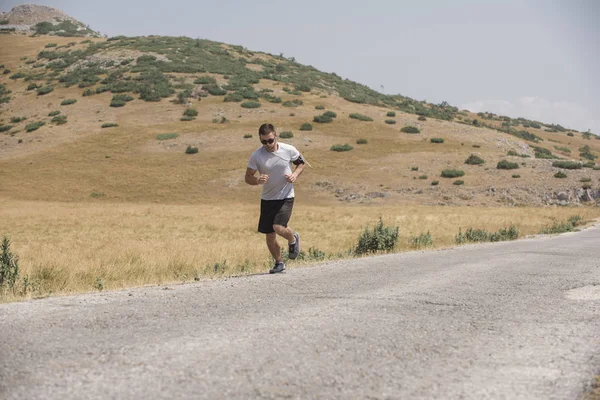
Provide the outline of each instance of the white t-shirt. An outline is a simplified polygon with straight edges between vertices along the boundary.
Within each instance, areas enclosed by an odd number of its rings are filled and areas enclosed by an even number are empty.
[[[295,161],[300,157],[300,153],[294,146],[279,142],[277,150],[271,153],[262,146],[251,154],[248,164],[248,168],[256,170],[261,174],[269,174],[269,179],[263,185],[261,198],[264,200],[280,200],[294,197],[294,191],[293,184],[286,180],[285,174],[292,174],[291,162]]]

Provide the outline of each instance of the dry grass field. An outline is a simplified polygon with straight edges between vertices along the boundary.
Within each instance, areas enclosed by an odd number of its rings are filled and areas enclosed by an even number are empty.
[[[29,278],[30,289],[17,297],[5,291],[2,300],[150,284],[189,281],[197,278],[266,271],[270,262],[262,236],[256,232],[260,188],[247,186],[243,180],[248,157],[259,145],[257,127],[271,121],[280,131],[291,131],[295,137],[283,141],[298,147],[311,164],[297,184],[298,201],[291,225],[302,233],[304,251],[311,247],[326,253],[329,258],[346,257],[362,230],[382,217],[386,224],[400,226],[399,251],[411,250],[409,238],[430,231],[436,248],[453,245],[459,227],[496,230],[514,223],[523,235],[538,233],[542,228],[577,214],[588,220],[600,217],[600,208],[592,206],[554,207],[543,206],[542,195],[577,189],[588,177],[593,190],[599,189],[600,171],[589,168],[569,171],[567,179],[556,179],[552,160],[506,156],[509,150],[533,156],[531,143],[496,130],[431,118],[421,121],[417,115],[396,111],[396,117],[387,117],[390,108],[349,102],[336,94],[317,89],[299,96],[285,92],[283,83],[264,79],[254,87],[273,90],[272,94],[287,100],[302,99],[302,106],[293,108],[261,101],[261,108],[247,109],[216,96],[189,100],[199,114],[194,121],[179,121],[186,107],[163,98],[159,103],[136,99],[119,108],[109,107],[111,92],[82,98],[83,89],[58,85],[52,93],[41,96],[27,90],[28,82],[1,74],[0,82],[12,91],[10,103],[0,104],[0,125],[9,125],[12,117],[28,117],[0,137],[0,236],[11,237],[14,252],[19,255],[22,276]],[[4,35],[0,37],[0,63],[13,72],[33,70],[30,62],[50,42],[66,46],[73,38]],[[551,132],[527,128],[545,141],[536,144],[564,157],[555,147],[568,148],[576,161],[581,147],[586,145],[600,155],[600,140],[587,139],[580,133]],[[461,187],[439,174],[448,167],[465,171]],[[338,114],[332,123],[314,124],[313,117],[327,110]],[[510,171],[495,169],[498,161],[505,159],[519,163],[520,169]],[[66,125],[52,124],[48,113],[58,110],[69,119]],[[171,79],[191,83],[198,74],[171,73]],[[463,163],[473,152],[486,160],[484,165],[467,165]],[[355,148],[347,153],[330,151],[331,145],[348,143]],[[48,122],[38,130],[26,133],[25,126],[34,121]],[[410,124],[420,128],[420,134],[401,133],[399,129]],[[372,123],[349,118],[352,112],[372,117]],[[176,133],[175,139],[159,140],[157,134]],[[305,121],[313,124],[313,131],[298,130]],[[198,147],[199,153],[191,155],[184,153],[188,146]],[[64,99],[78,99],[74,105],[60,105]],[[476,115],[464,111],[460,118],[477,119]],[[218,83],[226,83],[222,75],[204,73],[216,78]],[[431,143],[430,138],[444,138],[443,144]],[[103,123],[117,123],[117,127],[101,128]],[[78,39],[73,49],[86,48]],[[367,139],[368,144],[356,144],[357,139]],[[260,69],[258,63],[247,68]],[[293,264],[312,263],[314,259]]]

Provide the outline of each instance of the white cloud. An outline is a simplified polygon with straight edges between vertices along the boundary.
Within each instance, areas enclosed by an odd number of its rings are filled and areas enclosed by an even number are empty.
[[[592,115],[588,108],[580,104],[564,101],[554,101],[536,96],[530,96],[526,97],[521,97],[513,101],[501,100],[479,100],[461,105],[460,109],[466,109],[472,112],[483,112],[488,111],[500,115],[505,115],[514,118],[521,117],[549,124],[552,123],[561,125],[564,127],[574,129],[585,132],[589,129],[594,133],[600,135],[600,120],[597,115]]]

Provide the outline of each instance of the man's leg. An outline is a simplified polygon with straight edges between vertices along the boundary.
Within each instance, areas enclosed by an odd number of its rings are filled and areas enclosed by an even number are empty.
[[[275,259],[276,263],[282,262],[282,255],[280,246],[277,241],[277,235],[274,231],[273,233],[270,233],[266,234],[266,242],[269,250],[274,259]]]
[[[273,225],[273,229],[275,233],[284,238],[288,241],[288,244],[295,242],[294,232],[289,226],[285,227],[281,225]]]

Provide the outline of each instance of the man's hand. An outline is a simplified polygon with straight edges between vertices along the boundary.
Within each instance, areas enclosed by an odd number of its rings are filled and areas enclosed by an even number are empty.
[[[295,173],[291,173],[293,174],[285,174],[285,177],[288,182],[293,183],[296,181],[297,175],[296,177]]]
[[[261,185],[267,182],[269,178],[269,175],[267,174],[261,174],[258,179],[257,181],[259,185]]]

